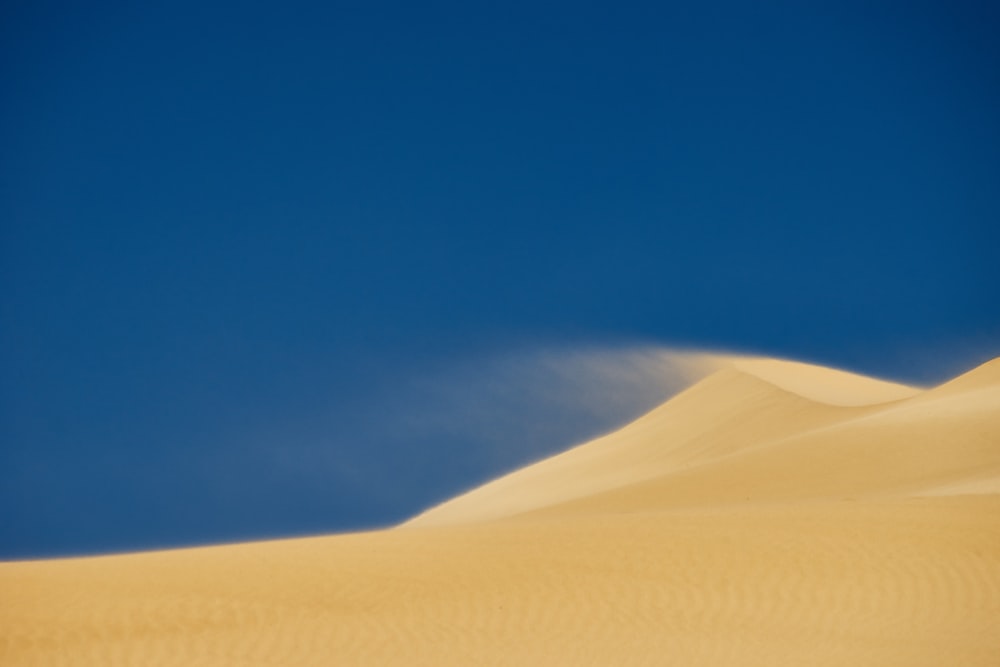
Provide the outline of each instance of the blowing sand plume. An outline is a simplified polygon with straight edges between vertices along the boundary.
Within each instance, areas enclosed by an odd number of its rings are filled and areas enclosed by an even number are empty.
[[[0,663],[7,665],[833,665],[1000,665],[1000,358],[936,387],[923,390],[802,363],[720,356],[713,374],[621,429],[487,483],[425,512],[396,528],[365,533],[123,555],[0,564]]]

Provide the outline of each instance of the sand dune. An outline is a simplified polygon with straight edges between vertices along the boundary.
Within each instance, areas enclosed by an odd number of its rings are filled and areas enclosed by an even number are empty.
[[[614,665],[1000,665],[1000,360],[995,360],[938,387],[922,390],[805,364],[762,359],[718,358],[718,371],[638,420],[612,433],[484,485],[423,513],[398,528],[370,533],[92,558],[0,564],[0,665]]]

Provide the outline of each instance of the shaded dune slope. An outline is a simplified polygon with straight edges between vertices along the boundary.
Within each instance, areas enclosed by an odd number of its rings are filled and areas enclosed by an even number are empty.
[[[15,665],[81,664],[253,665],[663,665],[997,665],[1000,653],[1000,359],[927,391],[807,365],[771,360],[731,359],[722,369],[631,424],[613,433],[495,480],[423,513],[399,528],[369,533],[128,555],[0,564],[0,663]]]

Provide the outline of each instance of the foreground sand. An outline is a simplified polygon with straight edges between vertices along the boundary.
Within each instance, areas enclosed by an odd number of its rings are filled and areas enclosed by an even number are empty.
[[[622,430],[521,470],[434,508],[396,529],[360,534],[106,557],[0,564],[0,664],[7,665],[930,665],[1000,665],[1000,359],[926,392],[810,366],[763,360],[729,360],[722,369]]]

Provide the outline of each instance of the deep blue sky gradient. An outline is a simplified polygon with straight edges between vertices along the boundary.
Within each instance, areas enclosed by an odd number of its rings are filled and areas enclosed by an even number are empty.
[[[468,438],[384,436],[380,411],[421,379],[514,349],[631,343],[701,345],[799,357],[914,381],[931,381],[1000,353],[1000,9],[990,2],[451,3],[229,2],[79,2],[5,1],[0,26],[0,557],[105,551],[350,529],[396,521],[525,457],[483,457]],[[295,462],[302,441],[314,456]]]

